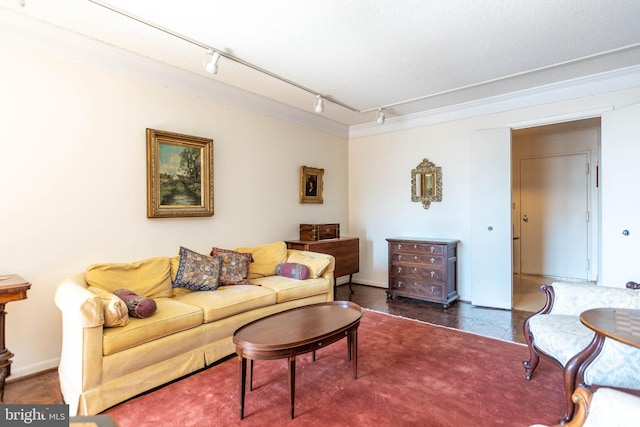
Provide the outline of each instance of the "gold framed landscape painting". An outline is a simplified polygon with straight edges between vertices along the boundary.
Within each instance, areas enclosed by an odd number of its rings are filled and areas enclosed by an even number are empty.
[[[214,212],[213,158],[213,139],[192,136],[146,128],[147,148],[147,217],[152,218],[213,216]]]
[[[300,171],[300,188],[299,199],[300,203],[316,203],[323,204],[323,181],[324,169],[301,166]]]

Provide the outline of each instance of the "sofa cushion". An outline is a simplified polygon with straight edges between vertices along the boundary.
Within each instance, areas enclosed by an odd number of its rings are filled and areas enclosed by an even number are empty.
[[[137,318],[145,318],[154,314],[157,310],[157,306],[154,300],[146,297],[140,296],[127,289],[114,290],[114,294],[121,299],[125,303],[128,310],[128,315]]]
[[[277,297],[277,303],[299,299],[321,294],[326,293],[334,285],[328,279],[321,277],[315,279],[311,278],[304,280],[298,280],[286,277],[278,276],[271,276],[258,279],[262,287],[269,289],[276,293]]]
[[[248,277],[249,279],[275,275],[275,269],[277,265],[286,261],[287,257],[287,248],[285,242],[277,242],[273,243],[251,247],[243,247],[234,249],[236,252],[251,253],[253,260],[249,267],[249,272]]]
[[[203,312],[203,322],[207,323],[232,316],[236,314],[245,312],[262,307],[276,304],[276,293],[270,289],[257,286],[247,285],[236,285],[234,286],[222,286],[215,291],[211,292],[191,292],[181,295],[175,297],[176,300],[189,305],[198,306]]]
[[[594,393],[589,408],[588,416],[582,427],[604,427],[608,426],[627,427],[636,426],[640,417],[640,397],[614,389],[606,388],[599,388]]]
[[[151,298],[169,297],[171,294],[170,261],[168,257],[157,257],[131,263],[109,263],[95,264],[88,267],[85,274],[85,279],[88,285],[106,290],[112,294],[115,290],[124,288],[129,289],[139,295]]]
[[[230,250],[213,247],[210,253],[210,256],[215,257],[220,257],[221,261],[221,268],[220,285],[229,286],[243,284],[251,284],[246,280],[248,275],[249,267],[252,261],[252,255],[249,253],[243,253]]]
[[[330,259],[311,256],[302,252],[294,252],[289,255],[287,259],[287,263],[297,263],[302,264],[308,267],[309,271],[309,277],[313,278],[317,278],[321,276],[329,265],[331,261]]]
[[[281,263],[276,268],[276,275],[290,278],[300,280],[306,280],[309,276],[309,268],[303,264],[293,263]]]
[[[636,390],[640,390],[640,348],[611,339],[605,339],[602,348],[600,352],[584,371],[584,383],[589,385],[594,384]]]
[[[177,273],[173,283],[173,287],[187,288],[192,290],[211,291],[215,290],[219,285],[219,281],[221,270],[221,261],[220,257],[211,257],[195,252],[180,246],[180,261]]]
[[[182,303],[170,298],[160,298],[155,300],[158,309],[154,316],[142,319],[131,318],[129,324],[120,328],[109,328],[103,330],[103,355],[109,355],[166,336],[201,325],[203,317],[202,311],[199,307]]]
[[[563,367],[575,355],[588,346],[594,336],[594,332],[581,323],[578,316],[568,315],[556,315],[550,314],[534,316],[529,319],[530,330],[534,337],[534,344],[537,348],[553,357],[561,363]]]
[[[104,318],[104,327],[115,327],[126,326],[129,321],[128,309],[126,303],[119,297],[100,288],[94,287],[87,288],[101,299]]]
[[[640,291],[623,288],[619,288],[590,284],[567,282],[555,282],[550,285],[553,287],[555,296],[552,311],[553,314],[562,314],[578,316],[584,311],[591,309],[603,307],[611,307],[631,309],[640,309]]]

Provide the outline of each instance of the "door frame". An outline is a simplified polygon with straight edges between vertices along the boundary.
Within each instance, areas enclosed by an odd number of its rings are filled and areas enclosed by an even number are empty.
[[[585,154],[589,165],[587,196],[587,204],[589,211],[589,220],[587,226],[587,254],[590,264],[586,275],[588,281],[596,281],[598,276],[599,258],[599,229],[598,225],[600,216],[599,192],[597,175],[599,171],[599,154],[588,150],[560,151],[546,154],[542,153],[520,156],[512,160],[512,170],[515,162],[519,165],[512,183],[512,193],[517,192],[519,201],[514,206],[513,213],[514,237],[520,237],[514,243],[513,261],[514,267],[514,273],[521,273],[521,260],[514,257],[522,255],[520,222],[522,205],[521,178],[521,171],[520,164],[521,160]],[[568,281],[577,281],[579,279],[548,275],[551,278]],[[600,137],[598,137],[597,147],[594,148],[599,152],[600,148]]]

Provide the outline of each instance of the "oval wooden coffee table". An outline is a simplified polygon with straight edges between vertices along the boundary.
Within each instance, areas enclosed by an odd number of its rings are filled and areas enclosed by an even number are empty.
[[[240,419],[244,418],[244,407],[246,383],[247,360],[250,360],[250,369],[249,386],[252,390],[253,361],[287,358],[289,363],[290,415],[294,419],[295,383],[295,364],[297,355],[312,352],[315,361],[315,350],[333,343],[345,337],[348,341],[348,356],[353,368],[353,378],[357,380],[357,332],[362,314],[361,307],[350,301],[334,301],[300,307],[274,314],[252,322],[238,329],[234,334],[233,340],[239,360],[239,373]]]

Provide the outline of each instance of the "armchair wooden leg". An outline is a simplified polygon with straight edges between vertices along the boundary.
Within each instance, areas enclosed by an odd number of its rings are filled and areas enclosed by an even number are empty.
[[[579,353],[570,359],[567,363],[563,371],[565,393],[567,402],[567,407],[565,415],[561,420],[563,424],[572,420],[575,408],[575,404],[572,398],[573,392],[580,386],[582,386],[583,376],[585,369],[598,354],[603,347],[605,336],[596,333],[593,339],[589,345]]]
[[[525,340],[527,344],[529,351],[529,359],[522,362],[525,369],[525,375],[528,382],[531,378],[533,373],[537,367],[539,362],[539,355],[535,351],[533,347],[533,337],[530,331],[528,320],[524,322],[523,329]]]

